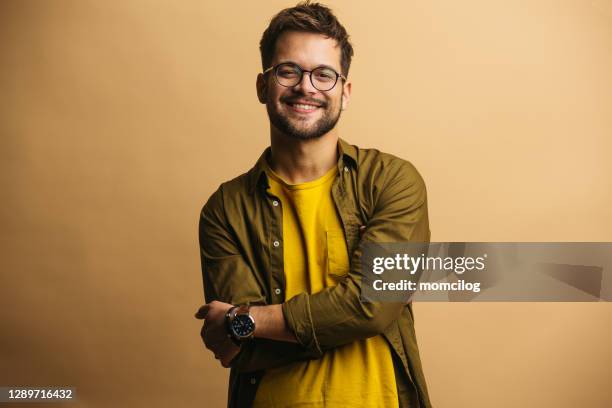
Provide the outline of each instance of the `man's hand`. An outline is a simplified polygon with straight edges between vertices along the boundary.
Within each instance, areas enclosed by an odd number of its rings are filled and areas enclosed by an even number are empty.
[[[228,337],[228,333],[226,327],[225,316],[227,312],[233,305],[217,301],[212,302],[204,305],[199,309],[195,315],[196,318],[205,320],[201,332],[201,336],[207,348],[213,352],[216,359],[220,360],[223,367],[229,367],[231,362],[239,352],[240,348]]]

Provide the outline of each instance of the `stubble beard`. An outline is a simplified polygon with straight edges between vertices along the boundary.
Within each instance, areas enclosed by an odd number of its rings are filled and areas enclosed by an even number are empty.
[[[319,138],[333,129],[339,120],[341,115],[341,108],[337,108],[337,113],[327,107],[325,107],[324,115],[313,124],[308,127],[297,127],[292,123],[291,119],[279,112],[269,103],[266,105],[268,114],[270,121],[279,131],[292,138],[302,140],[306,140]],[[339,106],[343,105],[341,99]]]

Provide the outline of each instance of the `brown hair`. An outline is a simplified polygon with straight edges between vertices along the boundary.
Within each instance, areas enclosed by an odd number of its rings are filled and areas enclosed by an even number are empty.
[[[343,75],[348,76],[351,61],[353,54],[353,49],[346,31],[329,8],[319,3],[312,3],[308,0],[299,3],[294,7],[284,9],[274,16],[266,30],[264,32],[260,42],[260,48],[263,70],[267,69],[270,65],[275,51],[276,41],[284,31],[296,31],[318,33],[336,40],[341,49],[341,69]]]

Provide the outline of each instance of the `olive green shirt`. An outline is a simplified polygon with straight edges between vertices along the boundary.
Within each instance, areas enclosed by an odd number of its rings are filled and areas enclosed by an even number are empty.
[[[339,139],[338,173],[332,187],[332,197],[342,222],[350,258],[350,271],[338,285],[314,294],[302,293],[290,299],[285,299],[284,290],[282,211],[279,199],[268,192],[268,181],[265,172],[265,163],[269,148],[264,152],[251,170],[221,185],[208,200],[201,212],[199,231],[203,277],[206,302],[217,300],[233,304],[283,304],[283,312],[289,327],[295,334],[299,344],[262,339],[255,339],[242,345],[240,352],[231,365],[228,408],[251,407],[259,381],[265,370],[300,360],[320,358],[326,350],[360,339],[383,334],[392,349],[400,407],[431,407],[417,345],[411,304],[384,302],[366,302],[361,299],[361,258],[365,242],[429,242],[430,237],[425,184],[419,173],[409,162],[374,149],[361,149]]]

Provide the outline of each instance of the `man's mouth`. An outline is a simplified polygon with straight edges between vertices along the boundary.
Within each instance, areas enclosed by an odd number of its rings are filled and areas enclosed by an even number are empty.
[[[322,107],[321,105],[309,102],[295,101],[296,102],[289,101],[284,102],[289,106],[290,106],[293,111],[300,113],[309,113],[313,112]]]

